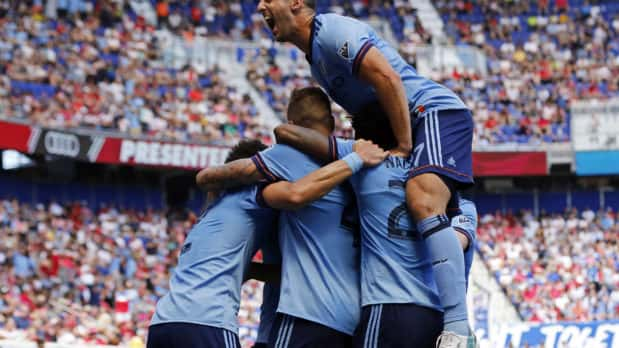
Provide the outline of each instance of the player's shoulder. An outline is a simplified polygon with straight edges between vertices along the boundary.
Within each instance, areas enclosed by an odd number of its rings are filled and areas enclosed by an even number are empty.
[[[275,157],[286,160],[290,159],[294,159],[296,160],[309,158],[305,154],[294,148],[288,145],[282,144],[274,144],[265,150],[261,151],[261,155],[265,155],[271,157]]]
[[[333,35],[333,31],[354,27],[365,27],[372,28],[367,24],[357,19],[351,17],[339,15],[334,13],[326,13],[320,14],[315,16],[316,28],[320,31],[318,32],[322,31],[326,33],[329,32]],[[324,28],[325,30],[319,30]]]

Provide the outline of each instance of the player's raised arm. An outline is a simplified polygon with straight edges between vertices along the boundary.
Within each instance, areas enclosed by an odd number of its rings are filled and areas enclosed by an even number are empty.
[[[334,188],[364,167],[379,165],[389,154],[370,141],[360,140],[355,143],[355,151],[341,159],[317,170],[311,173],[295,182],[282,181],[268,186],[263,190],[263,197],[268,206],[276,209],[293,210],[298,209],[324,196]]]
[[[285,144],[293,147],[300,151],[309,155],[320,162],[331,162],[334,158],[333,154],[334,148],[334,144],[330,138],[314,130],[307,128],[291,124],[282,124],[275,128],[274,133],[278,143]]]
[[[412,148],[412,140],[409,108],[405,89],[400,76],[391,66],[387,60],[378,49],[374,47],[370,47],[364,57],[356,57],[361,60],[357,77],[373,86],[375,90],[380,103],[386,113],[398,143],[398,147],[390,152],[396,155],[408,155]]]

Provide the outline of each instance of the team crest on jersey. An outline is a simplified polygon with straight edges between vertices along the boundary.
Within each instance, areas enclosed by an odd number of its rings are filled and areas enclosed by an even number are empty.
[[[192,244],[191,242],[186,244],[182,247],[180,255],[181,253],[181,255],[186,253],[187,252],[191,249]]]
[[[339,50],[338,52],[339,54],[340,55],[346,59],[348,59],[350,58],[349,49],[349,44],[347,40]]]

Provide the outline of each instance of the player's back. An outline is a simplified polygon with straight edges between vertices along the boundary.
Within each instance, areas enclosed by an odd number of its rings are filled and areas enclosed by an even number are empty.
[[[361,62],[371,47],[376,47],[388,61],[393,69],[400,75],[405,88],[409,105],[409,109],[414,110],[421,106],[424,110],[455,109],[466,109],[467,107],[455,93],[442,85],[418,74],[416,70],[403,59],[396,49],[378,35],[371,26],[354,18],[328,13],[315,16],[312,29],[311,50],[308,56],[313,76],[335,101],[350,113],[355,114],[362,111],[365,106],[378,100],[374,89],[368,84],[361,81],[357,78]]]
[[[426,247],[415,227],[406,207],[405,198],[405,184],[406,176],[412,164],[410,159],[390,155],[382,164],[372,168],[366,168],[349,179],[356,193],[361,225],[361,287],[362,305],[390,303],[412,303],[422,306],[439,310],[441,308]],[[352,152],[353,141],[336,139],[339,159]]]
[[[244,273],[259,245],[269,232],[276,227],[275,212],[258,204],[256,198],[258,190],[255,185],[228,192],[216,202],[212,204],[187,236],[180,253],[178,264],[170,277],[170,290],[158,303],[151,325],[175,322],[187,322],[223,328],[237,333],[237,316],[240,300],[240,292]]]
[[[350,203],[352,198],[351,193],[342,186],[338,186],[322,198],[300,209],[293,211],[282,211],[280,215],[280,231],[279,238],[282,255],[282,282],[278,312],[301,318],[324,325],[351,335],[357,323],[360,311],[359,282],[359,249],[354,247],[355,236],[353,232],[342,225],[343,212]],[[268,171],[266,175],[289,181],[295,181],[320,168],[320,165],[304,154],[288,146],[278,144],[254,157],[262,169]]]

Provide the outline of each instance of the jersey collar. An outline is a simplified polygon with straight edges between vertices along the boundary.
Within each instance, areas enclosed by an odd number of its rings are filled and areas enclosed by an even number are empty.
[[[311,29],[309,43],[309,50],[305,57],[309,64],[311,65],[312,63],[313,45],[316,28],[316,14],[312,19],[311,25]]]

